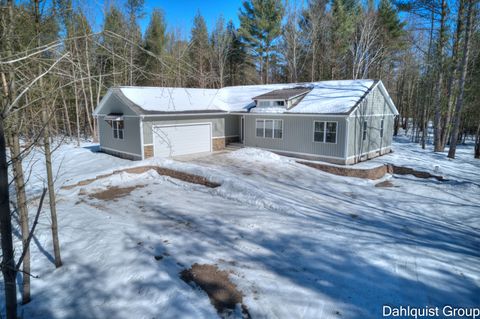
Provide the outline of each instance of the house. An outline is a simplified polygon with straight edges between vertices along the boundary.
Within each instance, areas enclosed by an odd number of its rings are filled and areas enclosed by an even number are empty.
[[[390,152],[393,132],[394,119],[398,112],[381,80],[343,80],[295,84],[280,84],[227,87],[215,89],[151,87],[116,87],[109,90],[94,112],[97,120],[101,151],[122,157],[138,160],[154,156],[165,157],[220,150],[232,142],[268,150],[281,154],[341,164],[351,164]]]

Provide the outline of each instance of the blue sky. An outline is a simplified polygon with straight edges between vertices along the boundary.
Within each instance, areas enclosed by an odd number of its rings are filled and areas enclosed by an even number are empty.
[[[206,21],[209,30],[213,27],[217,18],[221,15],[227,20],[232,19],[236,26],[238,26],[238,12],[242,2],[241,0],[158,0],[145,0],[145,7],[146,17],[141,21],[142,31],[147,26],[149,18],[149,13],[155,8],[160,8],[164,11],[166,18],[168,27],[180,27],[183,33],[187,35],[190,31],[194,17],[199,9]]]
[[[231,19],[238,28],[239,23],[238,16],[239,9],[242,5],[242,0],[149,0],[145,0],[144,12],[144,16],[139,22],[143,33],[149,24],[150,15],[154,8],[161,8],[164,12],[168,29],[179,28],[184,37],[189,37],[194,17],[199,10],[205,19],[210,31],[215,24],[217,18],[222,14],[226,21]],[[77,0],[77,5],[82,7],[86,15],[90,17],[95,23],[94,29],[99,30],[103,24],[103,12],[106,3],[115,3],[124,10],[125,0],[87,0],[85,1]]]

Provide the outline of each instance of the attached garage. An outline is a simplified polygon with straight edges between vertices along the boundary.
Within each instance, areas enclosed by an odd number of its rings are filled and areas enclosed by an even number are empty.
[[[157,125],[152,128],[153,133],[154,151],[154,157],[167,157],[206,152],[212,152],[212,127],[211,123],[204,123],[192,124],[161,125]]]

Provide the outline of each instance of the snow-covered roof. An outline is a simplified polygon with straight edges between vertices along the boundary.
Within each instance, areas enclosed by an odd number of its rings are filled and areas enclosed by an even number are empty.
[[[141,112],[153,114],[157,113],[196,112],[237,112],[270,113],[307,113],[330,114],[347,114],[359,102],[374,85],[377,81],[371,80],[341,80],[337,81],[326,81],[306,83],[275,84],[226,87],[219,89],[177,88],[155,87],[126,87],[114,88],[135,106],[139,108]],[[297,88],[298,86],[312,88],[293,108],[275,107],[263,108],[255,107],[254,97],[277,90]]]
[[[136,105],[146,111],[170,112],[215,110],[222,111],[213,103],[219,89],[180,88],[160,87],[121,87],[120,89],[124,96]]]
[[[376,82],[373,80],[344,80],[340,81],[326,81],[313,83],[313,89],[294,107],[289,111],[293,113],[347,113],[356,105],[373,85]]]

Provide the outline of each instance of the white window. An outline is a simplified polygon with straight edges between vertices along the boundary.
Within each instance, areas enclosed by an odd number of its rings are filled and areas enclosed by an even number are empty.
[[[382,119],[381,122],[380,133],[380,137],[383,137],[384,131],[384,119]]]
[[[281,139],[283,136],[283,120],[261,119],[262,120],[258,119],[256,121],[256,137]]]
[[[283,121],[281,120],[278,120],[274,121],[274,138],[279,138],[280,140],[283,136]]]
[[[367,135],[367,131],[368,125],[367,121],[364,121],[363,124],[363,130],[362,139],[365,140],[366,140]]]
[[[314,122],[314,141],[319,142],[324,142],[325,126],[325,122]]]
[[[328,143],[336,143],[337,127],[337,122],[326,122],[326,131],[325,142]]]
[[[265,138],[273,138],[273,120],[265,120]]]
[[[256,120],[256,137],[264,137],[264,120]]]
[[[269,107],[270,105],[270,101],[259,101],[258,104],[259,107]]]
[[[122,120],[114,120],[113,122],[112,120],[113,135],[114,139],[124,139],[124,121]]]
[[[337,141],[336,136],[337,138],[337,122],[319,121],[314,121],[314,141],[316,142],[329,143],[334,143],[334,145]]]
[[[274,101],[273,104],[275,106],[284,106],[285,104],[286,103],[282,100],[278,100],[280,101]]]
[[[272,100],[274,101],[268,100],[260,100],[257,102],[257,106],[260,107],[266,107],[275,106],[273,107],[280,106],[285,106],[285,101],[283,100]]]

